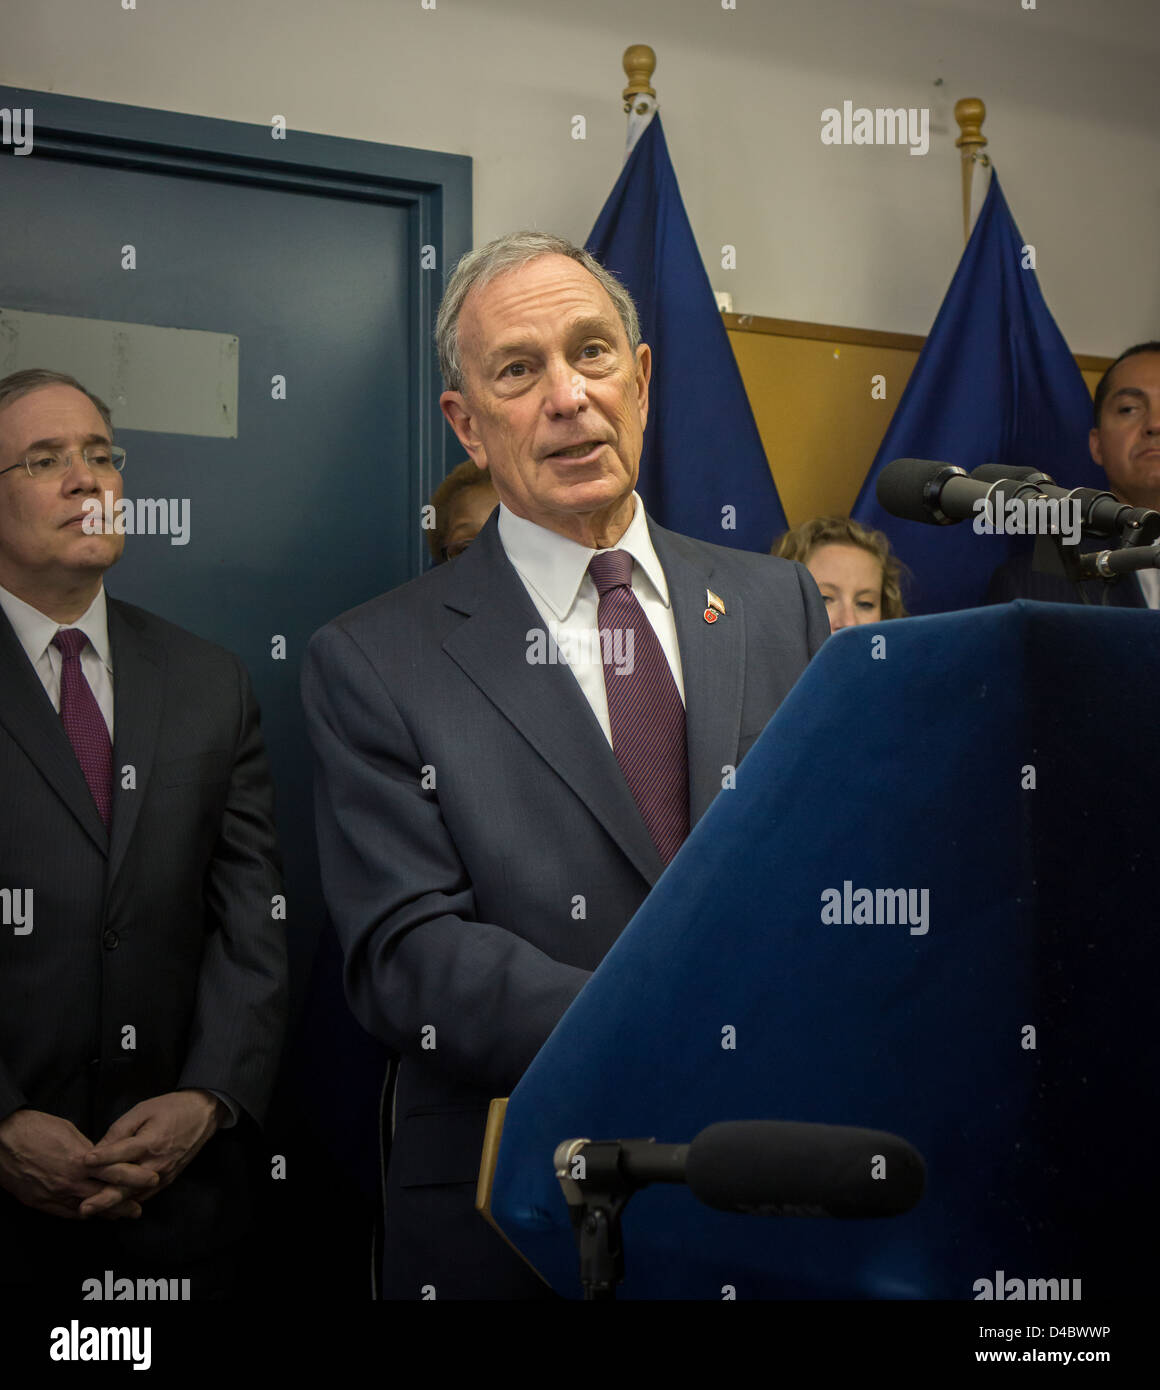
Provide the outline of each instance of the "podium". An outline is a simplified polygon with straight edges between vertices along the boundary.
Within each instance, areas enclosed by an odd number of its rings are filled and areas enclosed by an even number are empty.
[[[926,1159],[926,1194],[910,1213],[885,1220],[769,1219],[706,1209],[680,1186],[644,1189],[624,1212],[625,1298],[1139,1298],[1154,1288],[1156,1091],[1160,1051],[1155,1002],[1160,958],[1160,613],[1022,602],[844,630],[828,641],[704,817],[526,1072],[509,1101],[491,1194],[492,1220],[561,1295],[580,1297],[576,1246],[551,1157],[562,1139],[641,1138],[683,1144],[716,1120],[784,1119],[888,1129],[911,1142]]]

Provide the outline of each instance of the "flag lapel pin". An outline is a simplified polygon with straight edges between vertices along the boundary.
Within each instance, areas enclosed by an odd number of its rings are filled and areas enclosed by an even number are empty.
[[[704,611],[704,618],[706,622],[711,624],[717,621],[719,616],[724,616],[726,611],[723,600],[711,590],[706,589],[706,607]]]

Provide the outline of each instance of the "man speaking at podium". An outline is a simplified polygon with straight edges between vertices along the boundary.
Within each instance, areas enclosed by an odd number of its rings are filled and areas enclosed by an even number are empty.
[[[490,473],[501,503],[468,551],[453,562],[339,617],[312,638],[302,685],[316,761],[316,807],[324,889],[345,953],[347,995],[361,1023],[401,1054],[387,1192],[384,1293],[387,1298],[514,1298],[543,1296],[548,1290],[473,1209],[488,1100],[509,1094],[546,1038],[829,633],[820,594],[802,566],[683,538],[651,523],[634,491],[647,415],[651,359],[629,294],[584,251],[554,236],[522,232],[466,255],[449,280],[435,329],[446,388],[440,406],[471,459]]]

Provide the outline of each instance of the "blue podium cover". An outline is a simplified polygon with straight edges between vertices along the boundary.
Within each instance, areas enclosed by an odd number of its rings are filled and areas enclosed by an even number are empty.
[[[843,630],[828,641],[538,1055],[509,1102],[491,1203],[503,1232],[560,1293],[580,1297],[577,1251],[551,1157],[559,1140],[641,1138],[681,1144],[716,1120],[779,1119],[885,1128],[913,1142],[927,1162],[926,1193],[904,1217],[870,1220],[770,1219],[705,1209],[683,1187],[655,1186],[633,1197],[624,1216],[625,1298],[859,1298],[939,1298],[1012,1297],[1031,1280],[1069,1280],[1062,1297],[1138,1296],[1153,1285],[1155,1087],[1160,1051],[1151,1016],[1160,954],[1155,776],[1160,765],[1160,613],[1023,602]]]

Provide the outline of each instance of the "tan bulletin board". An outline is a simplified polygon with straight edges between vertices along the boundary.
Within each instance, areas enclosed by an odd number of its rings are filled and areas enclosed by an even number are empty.
[[[816,515],[849,513],[926,339],[922,337],[735,314],[723,315],[788,522],[794,526]],[[1112,358],[1076,357],[1091,391]],[[876,388],[885,398],[876,398],[874,377],[885,378]]]

